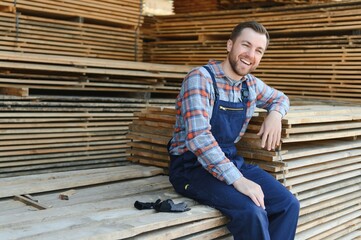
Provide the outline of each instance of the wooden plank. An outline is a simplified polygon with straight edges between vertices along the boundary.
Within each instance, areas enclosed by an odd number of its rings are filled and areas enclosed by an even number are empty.
[[[42,210],[47,209],[50,207],[48,206],[47,206],[41,203],[36,201],[31,198],[25,196],[19,195],[15,195],[13,199],[24,203],[28,205],[32,206],[37,209]]]
[[[301,216],[299,219],[299,223],[297,229],[298,233],[314,227],[318,225],[326,222],[330,220],[329,216],[337,212],[344,215],[351,213],[351,212],[359,210],[361,208],[358,206],[359,200],[356,198],[346,202],[331,206],[328,208],[312,213],[309,214],[305,216]],[[331,219],[336,217],[332,216]]]
[[[151,200],[158,198],[174,197],[178,197],[169,181],[168,176],[162,175],[158,175],[149,177],[137,179],[127,179],[124,183],[118,182],[88,186],[80,188],[76,188],[77,194],[72,196],[71,201],[57,201],[58,192],[52,193],[45,193],[37,194],[36,197],[39,201],[47,202],[53,206],[53,208],[69,206],[74,206],[76,209],[78,204],[97,202],[108,200],[122,199],[133,196],[134,199],[138,198],[138,200],[142,199]],[[135,201],[121,201],[129,205]]]
[[[342,191],[348,191],[347,193],[354,191],[357,191],[361,189],[360,182],[361,184],[361,178],[352,178],[341,181],[334,183],[322,186],[315,189],[310,189],[312,190],[302,192],[297,194],[297,199],[302,202],[302,206],[305,206],[310,205],[315,203],[312,199],[313,196],[323,196],[322,194],[326,193],[331,192],[338,189],[342,189]],[[319,198],[318,198],[319,199],[314,201],[318,202],[323,200]],[[349,186],[353,186],[351,187],[349,189]]]
[[[301,232],[297,233],[297,235],[296,239],[306,239],[326,231],[335,227],[339,225],[349,221],[353,219],[358,218],[361,216],[361,210],[357,210],[357,211],[351,213],[345,216],[339,217],[338,218],[323,224],[318,225],[318,226],[311,229],[307,231],[308,230]]]
[[[142,17],[139,18],[140,10],[140,5],[133,5],[133,7],[122,3],[108,3],[106,2],[101,5],[98,4],[94,1],[79,1],[75,5],[67,1],[58,2],[54,6],[50,1],[40,0],[35,0],[23,1],[21,0],[16,3],[16,7],[19,11],[26,12],[38,12],[49,15],[73,17],[79,17],[83,18],[87,20],[98,20],[107,23],[116,23],[124,25],[130,25],[137,26],[139,21],[142,23]],[[3,0],[10,4],[14,3],[8,0]],[[95,9],[94,6],[98,6]]]
[[[169,213],[147,214],[147,211],[143,211],[143,217],[139,215],[136,209],[131,210],[125,209],[124,210],[114,209],[97,213],[97,218],[102,221],[100,222],[92,220],[95,216],[90,213],[82,215],[89,217],[77,218],[65,218],[67,219],[66,223],[60,224],[55,221],[49,221],[41,224],[46,226],[47,232],[45,232],[41,229],[30,226],[22,226],[28,229],[25,234],[18,233],[17,236],[23,235],[30,239],[42,237],[42,238],[55,239],[62,235],[65,229],[68,229],[69,233],[69,239],[79,238],[98,239],[122,239],[135,236],[142,233],[168,226],[172,226],[185,223],[204,219],[208,219],[221,216],[219,212],[208,207],[202,206],[193,206],[191,211],[177,214]],[[2,237],[12,236],[13,232],[9,229],[1,233]],[[123,219],[126,215],[128,219],[126,224]],[[130,217],[134,214],[138,216],[136,219]],[[90,230],[89,229],[96,229],[95,232]],[[69,230],[69,226],[77,226],[70,228]],[[88,229],[87,232],[83,229]]]
[[[327,239],[333,240],[340,239],[338,240],[343,240],[352,239],[359,240],[361,235],[361,231],[358,229],[361,229],[361,220],[359,219],[355,219],[340,225],[334,228],[316,236],[318,238],[322,238],[326,235]]]
[[[323,185],[327,185],[327,184],[336,182],[350,178],[354,178],[360,176],[361,172],[361,170],[359,169],[355,169],[357,170],[336,174],[338,175],[329,176],[324,178],[318,179],[308,182],[296,185],[292,185],[292,187],[290,191],[295,194],[304,191],[312,189],[319,187]]]
[[[28,96],[29,94],[29,92],[27,88],[0,88],[0,94],[9,95],[20,96],[25,97],[23,96]]]
[[[222,227],[221,227],[206,231],[197,233],[183,238],[178,238],[181,240],[210,240],[214,239],[223,240],[232,240],[233,238],[229,232],[229,230],[224,226]]]
[[[36,176],[24,176],[11,178],[5,182],[3,179],[0,179],[1,185],[3,186],[0,192],[0,197],[7,197],[19,194],[28,194],[45,191],[49,191],[57,189],[63,189],[87,185],[116,181],[132,178],[156,175],[163,173],[162,169],[153,167],[149,167],[141,169],[139,166],[129,166],[127,167],[120,167],[108,168],[107,173],[103,168],[101,173],[91,174],[95,170],[85,170],[81,171],[87,176],[82,178],[78,175],[72,175],[68,172],[64,173],[59,173],[47,174]],[[48,184],[46,186],[37,184],[35,182],[39,183],[46,180]],[[118,175],[109,175],[110,170],[118,172]]]
[[[361,157],[360,156],[358,157],[340,159],[335,161],[328,161],[325,163],[320,163],[313,165],[306,167],[308,166],[303,166],[297,169],[292,169],[291,171],[286,167],[285,167],[281,170],[286,170],[286,174],[281,172],[273,174],[276,178],[277,179],[287,178],[287,182],[290,179],[292,183],[292,179],[294,176],[297,180],[297,176],[305,176],[308,174],[313,174],[318,173],[320,177],[325,174],[326,174],[326,171],[330,171],[339,167],[341,172],[347,168],[341,168],[344,166],[349,166],[353,164],[358,165],[361,161]],[[353,169],[357,169],[356,165],[355,168],[351,168]]]
[[[158,230],[152,232],[139,235],[133,239],[141,240],[141,239],[145,240],[152,239],[157,240],[177,239],[185,236],[189,239],[194,239],[194,237],[190,237],[190,235],[211,229],[212,228],[220,226],[224,226],[229,220],[224,216],[213,218],[211,219],[207,219],[203,221],[199,221],[180,225],[181,226],[176,226]],[[220,230],[216,232],[219,234],[212,233],[213,237],[218,236],[223,236]],[[228,234],[229,232],[223,228],[222,228],[224,235]],[[209,235],[208,231],[207,232]]]

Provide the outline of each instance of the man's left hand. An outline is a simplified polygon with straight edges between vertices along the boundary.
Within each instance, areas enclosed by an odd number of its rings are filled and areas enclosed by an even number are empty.
[[[262,148],[266,148],[269,152],[272,148],[274,150],[280,144],[281,136],[282,125],[281,120],[282,120],[282,116],[279,112],[275,111],[271,111],[266,118],[262,125],[260,131],[256,134],[261,137],[261,144]]]

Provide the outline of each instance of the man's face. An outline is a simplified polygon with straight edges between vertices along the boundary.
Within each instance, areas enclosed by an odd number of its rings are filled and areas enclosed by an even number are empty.
[[[247,74],[251,72],[257,68],[262,58],[267,46],[267,39],[266,35],[262,34],[256,32],[250,28],[245,28],[234,42],[232,40],[228,40],[227,44],[228,56],[228,60],[233,71],[237,75],[241,78]]]

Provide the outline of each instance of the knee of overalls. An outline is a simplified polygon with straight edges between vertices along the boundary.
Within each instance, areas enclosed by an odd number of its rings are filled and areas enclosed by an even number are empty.
[[[251,240],[256,239],[269,239],[268,227],[269,225],[267,214],[265,210],[257,206],[253,202],[253,205],[249,205],[247,209],[233,209],[229,217],[230,221],[227,226],[230,231],[236,240],[241,239],[243,240],[247,239]]]

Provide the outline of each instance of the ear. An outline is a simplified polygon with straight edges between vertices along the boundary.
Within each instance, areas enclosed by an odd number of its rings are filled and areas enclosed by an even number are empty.
[[[232,48],[233,44],[232,40],[230,39],[228,39],[227,44],[227,52],[230,52]]]

